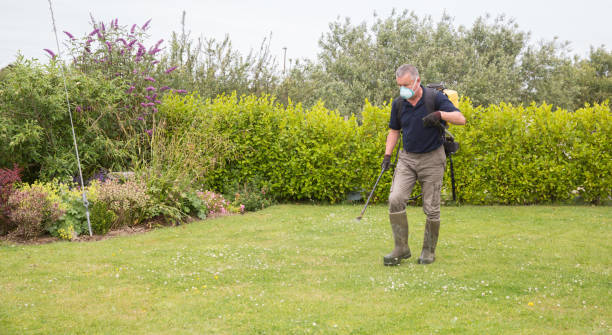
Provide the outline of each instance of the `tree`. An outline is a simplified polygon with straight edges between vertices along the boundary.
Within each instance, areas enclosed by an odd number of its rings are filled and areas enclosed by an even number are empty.
[[[589,59],[579,62],[578,67],[580,74],[578,80],[583,89],[578,96],[578,103],[583,106],[585,102],[595,102],[600,103],[612,97],[612,51],[607,51],[602,45],[596,49],[591,48],[590,52]]]

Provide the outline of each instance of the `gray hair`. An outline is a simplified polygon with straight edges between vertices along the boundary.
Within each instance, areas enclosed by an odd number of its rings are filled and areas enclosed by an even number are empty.
[[[400,78],[404,76],[408,73],[411,75],[412,79],[416,79],[419,75],[417,68],[415,66],[408,64],[404,64],[397,68],[396,73],[396,78]]]

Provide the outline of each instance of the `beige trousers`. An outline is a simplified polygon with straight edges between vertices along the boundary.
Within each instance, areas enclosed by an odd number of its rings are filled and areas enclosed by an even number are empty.
[[[446,162],[446,158],[443,145],[431,152],[423,153],[411,153],[401,150],[395,171],[389,197],[389,213],[396,213],[405,210],[408,199],[409,199],[416,181],[419,181],[423,194],[423,210],[428,220],[435,221],[440,221],[440,198],[442,183]]]

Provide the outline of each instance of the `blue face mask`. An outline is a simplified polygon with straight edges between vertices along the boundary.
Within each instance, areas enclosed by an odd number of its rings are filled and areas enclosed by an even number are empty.
[[[412,89],[401,86],[400,89],[400,97],[404,98],[405,99],[409,99],[413,97],[415,93],[416,92]],[[413,88],[416,84],[417,80],[415,79],[413,86]]]

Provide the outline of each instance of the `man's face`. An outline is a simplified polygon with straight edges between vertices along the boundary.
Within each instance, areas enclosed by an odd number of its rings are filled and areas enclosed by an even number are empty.
[[[399,87],[403,86],[407,88],[412,89],[416,91],[416,89],[420,83],[420,79],[418,78],[417,77],[417,82],[415,85],[415,80],[413,79],[409,73],[408,73],[404,75],[404,76],[396,78],[396,81]]]

